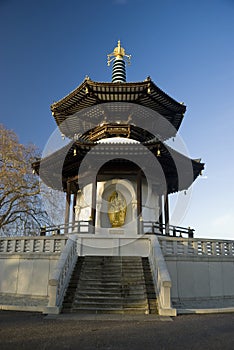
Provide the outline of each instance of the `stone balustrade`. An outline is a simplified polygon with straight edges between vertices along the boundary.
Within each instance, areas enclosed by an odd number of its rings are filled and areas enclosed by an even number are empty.
[[[0,254],[14,254],[37,253],[41,254],[46,253],[61,253],[67,241],[67,237],[57,237],[59,238],[51,237],[27,237],[16,237],[12,238],[8,237],[4,237],[0,238]]]
[[[201,256],[216,256],[234,257],[234,241],[225,240],[205,239],[193,238],[187,239],[176,237],[177,238],[165,237],[158,237],[162,251],[165,256],[170,255],[187,255],[192,256],[190,255]]]
[[[151,242],[149,254],[149,260],[151,267],[152,275],[154,283],[158,297],[158,307],[160,315],[172,316],[176,316],[176,309],[173,309],[171,305],[171,290],[172,284],[170,276],[162,253],[158,239],[155,235],[150,237]]]
[[[73,270],[78,257],[77,252],[77,242],[75,236],[69,238],[57,264],[49,281],[49,301],[47,309],[48,313],[59,313],[61,309],[64,296],[67,287]]]

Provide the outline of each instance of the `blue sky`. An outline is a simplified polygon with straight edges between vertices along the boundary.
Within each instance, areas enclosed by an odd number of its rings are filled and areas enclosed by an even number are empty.
[[[185,218],[178,224],[195,227],[197,236],[234,239],[234,188],[233,184],[234,114],[233,110],[234,80],[234,0],[89,0],[85,1],[65,0],[0,0],[0,37],[1,43],[0,72],[1,121],[5,126],[14,130],[18,135],[22,143],[33,142],[42,150],[56,126],[50,112],[50,105],[78,86],[87,74],[94,81],[111,81],[111,70],[106,64],[106,55],[112,51],[119,38],[127,52],[132,55],[132,64],[127,70],[127,81],[142,81],[149,75],[160,88],[179,101],[185,101],[187,110],[180,132],[192,158],[201,158],[206,164],[204,175],[194,184],[189,207]]]

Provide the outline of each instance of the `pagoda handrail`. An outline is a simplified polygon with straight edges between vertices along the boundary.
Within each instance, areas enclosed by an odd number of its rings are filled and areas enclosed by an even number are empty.
[[[143,234],[154,234],[166,236],[181,237],[193,238],[195,230],[189,227],[184,227],[172,225],[162,224],[158,222],[154,221],[143,221],[143,227],[142,225]],[[87,233],[94,233],[93,227],[92,225],[92,221],[88,220],[81,220],[83,221],[68,222],[70,223],[56,225],[46,226],[40,227],[40,235],[43,236],[58,235],[63,234],[80,233],[84,234]]]
[[[47,226],[42,226],[40,229],[40,235],[43,236],[58,235],[62,234],[81,233],[91,233],[93,232],[92,227],[92,222],[89,220],[83,220],[81,221],[77,221],[71,222],[64,224],[55,225]]]
[[[152,234],[163,235],[177,237],[183,237],[183,235],[184,235],[189,238],[193,238],[195,230],[189,227],[187,228],[179,226],[164,224],[154,221],[143,221],[143,233]]]

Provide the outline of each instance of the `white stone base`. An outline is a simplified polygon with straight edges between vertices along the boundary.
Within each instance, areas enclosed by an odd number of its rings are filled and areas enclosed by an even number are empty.
[[[167,308],[169,309],[163,308],[159,308],[158,311],[160,316],[169,316],[173,317],[177,316],[177,309],[173,308]]]

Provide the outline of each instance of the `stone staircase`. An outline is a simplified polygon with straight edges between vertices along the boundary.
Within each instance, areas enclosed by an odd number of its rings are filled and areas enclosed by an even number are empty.
[[[156,298],[148,258],[134,257],[90,256],[79,257],[71,278],[64,300],[62,313],[91,313],[142,314],[157,313]]]

